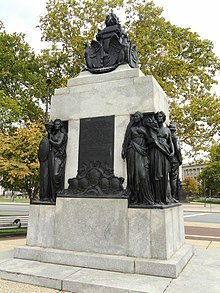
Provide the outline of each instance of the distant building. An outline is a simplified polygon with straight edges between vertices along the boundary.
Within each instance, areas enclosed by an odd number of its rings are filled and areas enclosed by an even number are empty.
[[[188,177],[193,177],[191,178],[197,179],[197,178],[200,173],[207,165],[205,164],[183,164],[181,167],[181,173],[180,171],[181,177],[181,181]]]

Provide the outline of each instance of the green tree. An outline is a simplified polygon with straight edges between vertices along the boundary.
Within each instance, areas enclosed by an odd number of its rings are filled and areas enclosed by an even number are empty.
[[[44,114],[42,107],[43,103],[45,103],[45,98],[47,94],[46,89],[46,73],[45,69],[42,65],[41,59],[35,56],[35,54],[28,44],[24,40],[24,35],[15,33],[8,34],[1,23],[0,28],[0,130],[6,133],[14,127],[17,127],[21,123],[28,121],[35,121],[43,118]]]
[[[220,100],[210,91],[213,84],[216,83],[215,76],[220,67],[220,61],[213,51],[213,43],[208,40],[202,40],[197,33],[193,33],[190,29],[177,27],[164,19],[161,8],[156,7],[153,2],[142,0],[114,1],[96,0],[63,0],[59,1],[49,0],[47,4],[47,14],[41,18],[39,27],[42,31],[42,40],[51,42],[51,48],[44,52],[50,61],[50,67],[58,76],[67,78],[75,76],[84,66],[84,44],[93,39],[98,27],[102,27],[101,23],[111,8],[124,7],[126,16],[125,28],[138,48],[141,69],[144,73],[153,75],[165,91],[169,99],[170,107],[170,116],[177,124],[181,140],[192,147],[195,152],[208,149],[213,141],[214,134],[219,133],[220,127]]]
[[[9,135],[0,132],[0,142],[1,146],[0,151],[0,185],[6,189],[17,191],[15,190],[27,191],[32,188],[33,194],[37,193],[39,186],[39,172],[38,151],[38,147],[43,133],[42,126],[36,123],[28,123],[17,129],[13,134]]]
[[[220,144],[215,144],[217,145],[213,145],[213,146],[210,153],[209,162],[207,163],[207,167],[203,169],[199,175],[198,179],[201,180],[203,188],[206,190],[209,189],[210,193],[215,195],[220,194]]]
[[[127,10],[128,19],[127,24],[131,35],[138,48],[141,67],[142,71],[146,74],[152,74],[157,80],[168,96],[170,105],[170,118],[177,122],[178,130],[178,134],[185,143],[193,147],[193,151],[205,150],[209,147],[213,141],[214,136],[220,129],[220,100],[210,91],[213,84],[216,83],[215,77],[216,73],[220,68],[220,60],[213,51],[213,43],[208,40],[202,40],[197,33],[193,33],[190,29],[177,27],[164,19],[161,14],[163,10],[155,6],[153,2],[130,0],[130,5]]]
[[[199,191],[199,185],[197,180],[192,177],[186,177],[183,181],[184,189],[190,193],[197,194]]]

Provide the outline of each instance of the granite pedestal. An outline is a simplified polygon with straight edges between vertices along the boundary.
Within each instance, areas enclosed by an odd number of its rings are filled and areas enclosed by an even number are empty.
[[[34,205],[30,206],[30,218],[27,237],[27,246],[19,247],[15,250],[15,257],[25,259],[58,264],[75,266],[129,273],[152,275],[176,278],[193,254],[192,246],[184,245],[184,237],[182,207],[177,206],[161,209],[138,209],[128,208],[127,199],[85,198],[57,198],[56,206],[52,206]],[[41,225],[42,221],[46,218],[51,220],[45,225]]]

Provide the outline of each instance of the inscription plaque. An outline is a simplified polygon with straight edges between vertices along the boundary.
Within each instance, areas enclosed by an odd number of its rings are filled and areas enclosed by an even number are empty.
[[[114,161],[113,156],[114,158],[114,116],[105,116],[107,117],[84,118],[80,120],[80,127],[79,148],[79,152],[78,169],[82,168],[85,163],[88,167],[91,162],[97,161],[101,162],[101,164],[105,165],[107,164],[109,168],[113,169]]]

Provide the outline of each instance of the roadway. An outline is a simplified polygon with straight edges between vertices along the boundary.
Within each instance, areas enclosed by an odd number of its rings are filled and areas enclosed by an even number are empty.
[[[186,239],[212,241],[216,241],[220,242],[220,213],[218,212],[217,211],[217,207],[213,212],[203,211],[204,209],[202,206],[201,207],[194,211],[186,211],[184,212],[185,234]]]
[[[220,224],[220,204],[219,206],[219,212],[217,212],[218,210],[217,209],[218,207],[213,207],[211,211],[209,209],[204,210],[204,206],[198,207],[196,207],[196,211],[187,210],[184,205],[184,221],[187,222],[194,222],[207,223]],[[29,205],[27,204],[0,204],[0,216],[3,215],[28,215],[29,211]]]
[[[0,204],[0,216],[4,216],[17,215],[28,215],[29,213],[29,205],[25,204]]]
[[[196,212],[196,211],[194,212],[184,212],[184,221],[187,222],[194,222],[207,223],[220,224],[220,214],[218,213],[200,212]]]

